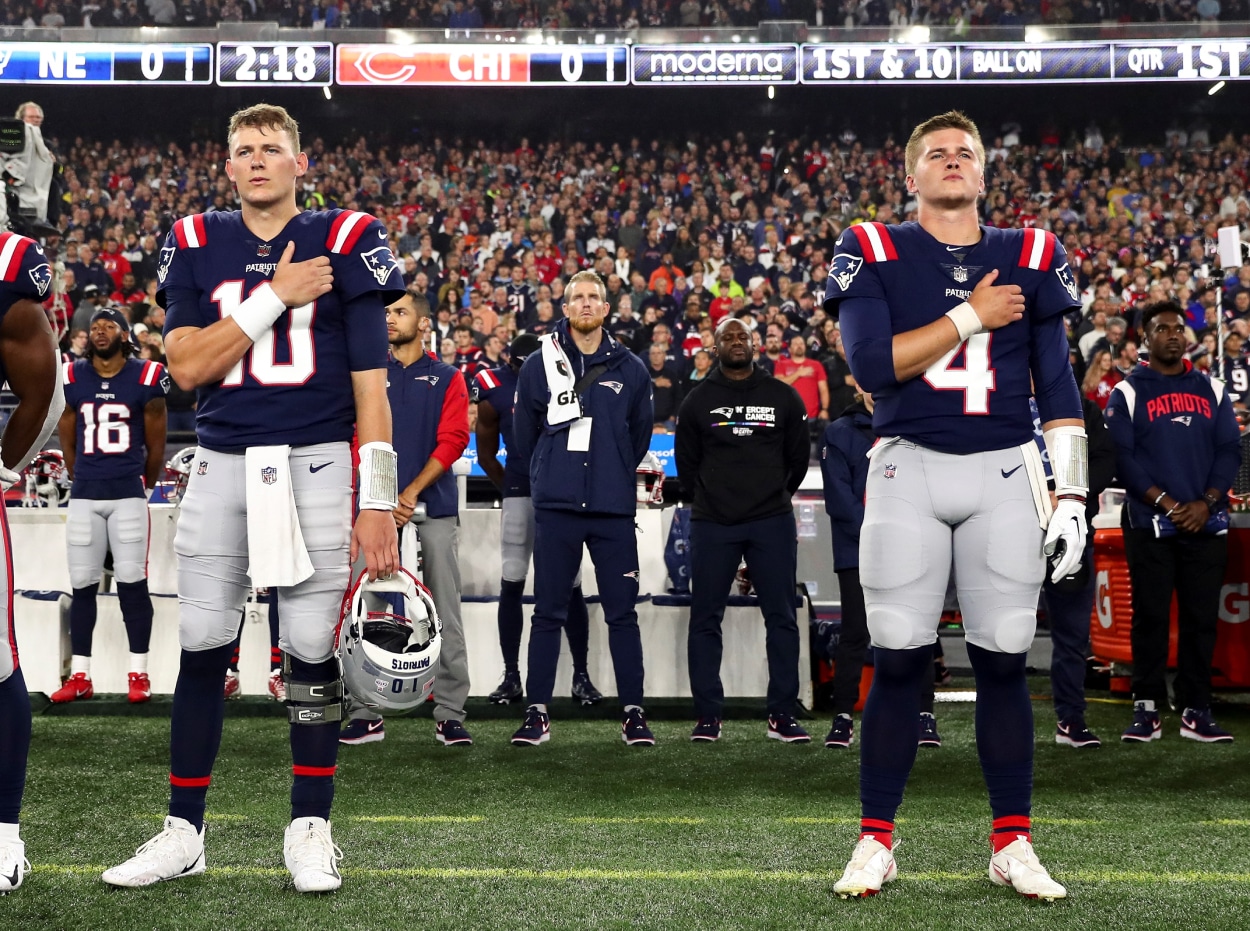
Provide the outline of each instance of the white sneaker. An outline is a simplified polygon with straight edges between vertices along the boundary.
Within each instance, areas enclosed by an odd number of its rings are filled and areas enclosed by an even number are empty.
[[[0,896],[18,888],[22,883],[25,873],[31,871],[31,866],[24,853],[24,843],[20,840],[0,843]]]
[[[992,856],[988,869],[989,879],[996,884],[1013,887],[1018,893],[1030,898],[1038,898],[1048,901],[1066,898],[1066,889],[1051,878],[1036,856],[1031,842],[1022,836]]]
[[[834,884],[834,891],[843,898],[874,895],[879,892],[883,884],[894,880],[898,874],[893,852],[871,836],[865,836],[858,842],[841,878]]]
[[[136,855],[123,863],[104,872],[101,879],[109,884],[122,887],[143,887],[157,882],[202,874],[206,868],[203,828],[198,831],[185,819],[167,816],[164,823],[164,830],[136,850]]]
[[[268,681],[268,691],[275,700],[279,702],[285,702],[286,698],[286,686],[280,669],[271,671]]]
[[[300,892],[324,892],[336,890],[341,886],[341,877],[337,865],[344,854],[332,841],[330,823],[324,819],[315,817],[302,817],[292,821],[284,833],[284,855],[285,863],[293,878],[296,890]]]

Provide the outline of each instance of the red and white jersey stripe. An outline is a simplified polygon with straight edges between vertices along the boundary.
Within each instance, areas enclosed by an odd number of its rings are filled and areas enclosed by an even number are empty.
[[[0,233],[0,278],[7,282],[16,281],[22,265],[22,261],[26,251],[34,242],[30,239],[11,232]]]
[[[1025,228],[1023,232],[1023,244],[1019,261],[1019,267],[1049,272],[1051,263],[1055,250],[1055,238],[1053,233],[1035,228]]]
[[[898,255],[888,230],[884,224],[873,221],[853,225],[849,228],[856,236],[859,242],[864,259],[870,263],[897,260]]]
[[[163,367],[160,363],[145,361],[140,376],[140,383],[145,386],[155,386],[160,380]]]
[[[75,362],[72,360],[63,363],[63,384],[71,384],[75,382],[74,367]]]
[[[353,248],[359,237],[374,218],[368,214],[356,211],[344,211],[336,219],[332,225],[326,241],[326,247],[331,251],[338,254],[348,253]]]
[[[477,380],[484,389],[489,390],[499,387],[500,383],[497,377],[489,370],[482,370],[476,377]]]
[[[200,214],[185,217],[177,221],[174,226],[174,232],[181,249],[203,247],[206,243],[206,229],[204,216]]]

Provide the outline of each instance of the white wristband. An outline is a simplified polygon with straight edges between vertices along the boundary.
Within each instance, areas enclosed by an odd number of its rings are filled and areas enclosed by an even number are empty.
[[[390,443],[370,442],[359,447],[360,462],[358,471],[359,479],[359,510],[391,510],[398,506],[397,467],[397,455]]]
[[[240,304],[231,317],[245,334],[254,342],[258,341],[273,325],[286,308],[285,304],[276,294],[269,283],[265,282],[256,288],[249,297]]]
[[[955,324],[961,342],[983,331],[984,327],[974,308],[966,301],[949,310],[946,315]]]

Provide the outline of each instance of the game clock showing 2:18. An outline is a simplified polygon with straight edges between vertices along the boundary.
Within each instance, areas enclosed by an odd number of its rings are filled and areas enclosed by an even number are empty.
[[[333,53],[331,43],[218,43],[217,84],[222,85],[308,86],[326,86],[331,83]]]

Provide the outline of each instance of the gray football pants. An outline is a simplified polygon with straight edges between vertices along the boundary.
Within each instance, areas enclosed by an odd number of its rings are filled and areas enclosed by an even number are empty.
[[[141,497],[117,499],[73,499],[69,500],[66,526],[67,556],[72,589],[80,589],[98,583],[102,577],[106,553],[111,550],[113,554],[113,572],[116,582],[126,584],[140,582],[146,578],[149,540],[149,513],[146,499]]]
[[[433,689],[435,705],[433,716],[436,721],[456,720],[463,721],[466,715],[465,706],[470,686],[465,638],[461,614],[461,581],[458,557],[459,539],[459,517],[429,518],[413,525],[420,536],[424,568],[421,579],[430,591],[442,626],[442,644]],[[378,720],[382,715],[349,697],[348,706],[350,717],[355,720]],[[409,563],[407,555],[401,552],[401,561],[406,567]],[[401,532],[401,547],[404,536]]]
[[[178,564],[180,643],[184,650],[200,651],[228,644],[237,636],[244,604],[251,587],[246,520],[245,456],[198,448],[181,509],[175,541]],[[289,458],[294,495],[303,539],[315,571],[311,577],[292,587],[276,587],[279,609],[279,644],[283,650],[308,663],[324,662],[334,657],[334,636],[350,577],[349,550],[352,519],[352,466],[349,445],[343,442],[292,448]]]
[[[942,453],[900,440],[886,440],[872,450],[860,547],[860,571],[872,644],[889,649],[910,649],[934,643],[953,562],[966,641],[993,652],[1018,653],[1027,651],[1035,633],[1038,598],[1046,566],[1042,551],[1043,537],[1022,452],[1017,447],[964,455]]]

